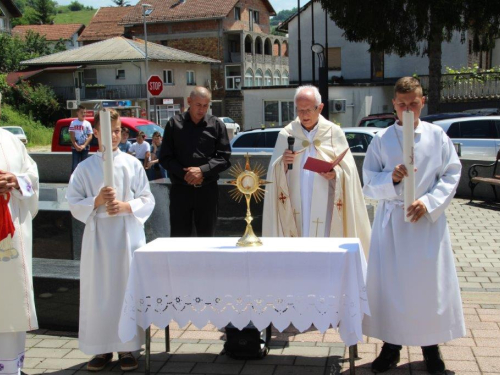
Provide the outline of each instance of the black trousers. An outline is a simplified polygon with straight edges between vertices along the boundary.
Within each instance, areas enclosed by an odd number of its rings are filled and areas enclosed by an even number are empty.
[[[191,237],[193,230],[193,223],[196,230],[196,236],[201,237],[214,237],[218,213],[218,185],[216,181],[201,187],[195,187],[191,185],[187,185],[173,184],[170,191],[170,209],[171,237]]]

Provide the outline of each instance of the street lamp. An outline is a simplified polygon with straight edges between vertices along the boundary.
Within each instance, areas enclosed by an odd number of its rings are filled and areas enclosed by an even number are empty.
[[[329,118],[329,104],[328,81],[328,69],[326,65],[325,51],[324,46],[318,43],[316,43],[311,46],[311,50],[318,56],[319,68],[319,90],[324,106],[321,114],[328,120]],[[312,68],[315,69],[315,67]]]
[[[152,5],[143,3],[142,5],[141,3],[142,8],[142,12],[144,29],[145,52],[145,67],[146,85],[149,78],[148,59],[147,39],[147,35],[146,16],[149,16],[153,11]],[[148,87],[146,91],[147,97],[147,119],[150,120],[150,94],[148,89]]]

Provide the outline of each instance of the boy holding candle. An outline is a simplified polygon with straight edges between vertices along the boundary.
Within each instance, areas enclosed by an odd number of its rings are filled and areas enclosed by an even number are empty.
[[[155,202],[144,170],[140,162],[131,155],[122,152],[117,148],[121,138],[120,117],[116,111],[111,110],[111,134],[113,154],[113,174],[115,186],[104,186],[104,148],[101,130],[100,115],[95,116],[94,133],[99,142],[99,152],[79,164],[71,178],[67,192],[67,199],[73,216],[86,224],[82,244],[82,253],[80,275],[80,303],[79,346],[83,353],[95,355],[87,365],[88,371],[100,371],[111,361],[114,352],[119,352],[120,367],[124,371],[131,371],[138,367],[137,361],[131,352],[139,350],[143,342],[143,335],[140,331],[131,342],[122,343],[118,336],[118,323],[125,292],[131,258],[134,250],[146,243],[143,225],[152,212]]]
[[[403,77],[396,83],[393,104],[399,119],[394,125],[377,133],[368,149],[363,166],[364,191],[365,197],[380,200],[373,225],[367,277],[367,290],[371,316],[364,316],[363,334],[385,341],[381,353],[372,364],[372,371],[376,373],[384,372],[396,366],[400,359],[400,351],[403,345],[421,346],[427,368],[430,374],[445,374],[445,366],[436,344],[465,336],[465,329],[460,292],[446,218],[444,212],[454,195],[460,178],[461,164],[452,142],[440,127],[418,120],[425,101],[419,81],[411,77]],[[406,109],[414,113],[414,144],[415,202],[404,212],[403,206],[404,180],[409,174],[403,162],[403,113]],[[410,222],[405,222],[405,216],[410,217]]]

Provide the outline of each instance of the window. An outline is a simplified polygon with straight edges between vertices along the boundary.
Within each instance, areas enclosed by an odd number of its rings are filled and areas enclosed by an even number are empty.
[[[264,122],[266,127],[273,126],[280,126],[285,125],[294,120],[295,117],[294,112],[294,102],[292,101],[270,100],[272,101],[264,101]]]
[[[289,74],[286,70],[283,74],[282,79],[282,85],[288,85],[289,83]]]
[[[264,133],[265,139],[264,145],[263,147],[269,148],[273,148],[276,146],[277,138],[279,134],[279,132],[278,131],[274,131],[272,132],[266,132]]]
[[[273,80],[273,84],[274,86],[278,86],[281,85],[281,75],[279,71],[277,69],[274,74]]]
[[[253,73],[254,72],[250,69],[247,69],[246,73],[245,74],[245,87],[252,87],[254,82]]]
[[[164,70],[163,73],[163,80],[164,84],[171,85],[175,84],[174,83],[173,78],[173,70],[169,70],[171,69],[167,70]]]
[[[262,70],[258,69],[256,72],[255,76],[255,80],[254,80],[256,88],[257,87],[261,87],[263,82],[263,77]]]
[[[241,20],[241,11],[240,7],[235,7],[234,10],[234,16],[235,20]]]
[[[195,72],[190,70],[189,70],[187,71],[186,72],[186,77],[187,85],[195,85]]]
[[[295,119],[294,112],[294,102],[292,101],[282,101],[281,104],[281,124],[286,124],[294,120]]]
[[[493,132],[492,121],[488,120],[478,120],[476,121],[469,121],[460,123],[460,138],[481,139],[493,138]]]
[[[256,147],[256,146],[259,141],[261,134],[261,132],[256,132],[254,133],[248,133],[241,136],[234,142],[233,147],[241,148],[246,147],[244,148]]]
[[[367,151],[368,146],[370,143],[373,137],[369,135],[365,134],[357,133],[346,132],[345,135],[349,145],[351,152],[356,153],[363,153]]]
[[[332,70],[340,70],[341,68],[341,48],[339,47],[335,47],[331,48],[328,48],[328,68]]]
[[[123,69],[117,69],[116,72],[116,79],[125,79],[125,70]]]
[[[447,132],[447,135],[451,138],[460,138],[460,123],[458,122],[450,125],[450,127]]]
[[[272,86],[272,74],[270,70],[267,70],[265,74],[264,85],[267,86]]]
[[[259,12],[254,10],[253,13],[253,19],[254,23],[259,24]]]
[[[97,73],[96,69],[85,69],[84,72],[84,81],[86,85],[97,84]]]
[[[264,104],[264,117],[265,125],[268,126],[278,126],[279,124],[279,102],[277,101],[265,101]]]

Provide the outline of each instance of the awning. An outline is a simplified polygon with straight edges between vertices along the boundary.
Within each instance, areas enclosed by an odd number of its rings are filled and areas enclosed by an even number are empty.
[[[6,79],[7,84],[11,85],[15,85],[19,80],[26,80],[35,76],[43,72],[47,72],[48,71],[56,73],[69,73],[73,72],[82,67],[81,65],[79,66],[68,66],[50,67],[39,69],[29,69],[21,71],[8,73]]]

